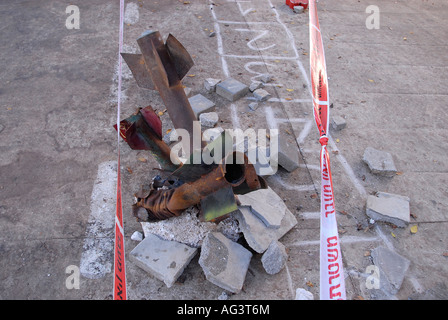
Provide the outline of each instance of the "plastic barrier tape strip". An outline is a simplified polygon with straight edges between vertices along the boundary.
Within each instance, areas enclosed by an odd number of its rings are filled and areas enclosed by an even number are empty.
[[[116,205],[115,228],[114,271],[114,292],[113,294],[114,300],[127,300],[126,281],[125,254],[124,241],[123,217],[122,206],[121,181],[120,166],[120,151],[119,147],[120,135],[120,130],[117,130],[118,165],[117,172],[117,196]],[[121,101],[122,71],[122,59],[121,54],[123,46],[123,30],[124,8],[124,0],[120,0],[120,18],[119,41],[119,59],[118,82],[117,107],[117,126],[119,129],[120,123]]]
[[[313,100],[313,111],[316,124],[320,134],[321,149],[320,154],[321,185],[320,222],[320,300],[346,299],[345,284],[342,260],[336,218],[332,178],[331,174],[329,153],[327,149],[329,122],[329,105],[328,82],[326,67],[324,50],[321,35],[316,6],[316,0],[310,0],[309,7],[310,55],[310,60],[311,80]]]

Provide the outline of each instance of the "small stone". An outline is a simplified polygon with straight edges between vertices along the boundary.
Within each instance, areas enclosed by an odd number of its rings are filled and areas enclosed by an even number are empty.
[[[163,240],[157,236],[152,234],[149,234],[132,250],[129,256],[131,261],[133,261],[135,264],[166,284],[168,288],[171,287],[197,252],[197,248],[192,248],[184,244],[174,241]]]
[[[216,85],[216,93],[221,96],[230,101],[235,101],[242,97],[246,95],[249,90],[248,86],[232,78],[229,78],[225,80]]]
[[[304,11],[304,7],[300,6],[294,6],[293,9],[294,13],[302,13]]]
[[[164,135],[162,140],[168,145],[169,145],[173,142],[178,141],[179,139],[178,135],[175,129],[172,129],[172,130]]]
[[[224,291],[218,296],[218,300],[228,300],[228,296],[226,292]]]
[[[204,113],[200,114],[199,118],[201,125],[201,126],[205,127],[212,128],[215,126],[219,119],[218,114],[215,112],[211,112],[207,113]]]
[[[260,80],[264,83],[268,83],[272,81],[273,79],[272,75],[268,74],[262,74],[260,78]]]
[[[214,110],[215,108],[215,103],[211,101],[202,95],[198,94],[188,99],[192,109],[197,119],[198,119],[201,113],[210,112]]]
[[[284,267],[288,257],[285,246],[278,241],[272,241],[268,248],[264,253],[261,259],[263,267],[268,274],[276,274],[281,271]]]
[[[250,92],[254,92],[254,91],[263,87],[263,83],[259,82],[252,82],[250,86],[249,85],[249,90]]]
[[[255,111],[258,107],[260,105],[256,102],[253,102],[248,105],[248,106],[251,111]]]
[[[343,129],[346,127],[346,123],[345,119],[339,116],[333,116],[331,119],[331,124],[333,129],[338,131]]]
[[[215,32],[211,32],[209,35],[209,37],[215,37],[216,35],[216,33]]]
[[[367,199],[366,210],[366,214],[372,219],[376,221],[382,221],[392,223],[398,227],[405,227],[409,224],[410,220],[410,200],[408,197],[382,192],[377,192],[376,195],[369,195]]]
[[[314,300],[314,295],[310,292],[302,288],[298,288],[297,287],[296,292],[295,300]]]
[[[212,93],[210,92],[215,92],[216,88],[216,85],[221,82],[221,79],[208,78],[204,80],[204,87],[207,92]]]
[[[395,176],[397,172],[392,156],[390,153],[378,150],[371,147],[366,147],[363,157],[363,161],[367,164],[369,168],[372,173],[384,176],[391,177]]]
[[[137,231],[135,231],[131,236],[131,240],[138,241],[139,241],[139,242],[143,240],[143,234],[141,232]]]
[[[271,95],[265,90],[263,89],[258,89],[253,92],[254,96],[257,101],[265,101],[269,99]]]
[[[408,269],[410,264],[409,260],[394,252],[385,247],[380,246],[376,248],[371,251],[371,255],[373,263],[380,269],[379,275],[380,277],[378,280],[380,285],[380,289],[384,294],[388,295],[394,295],[398,292],[401,287],[405,275]]]
[[[199,263],[203,270],[207,280],[220,287],[228,291],[235,293],[239,293],[242,288],[252,255],[252,253],[239,244],[232,241],[219,232],[210,232],[204,240],[200,254]]]

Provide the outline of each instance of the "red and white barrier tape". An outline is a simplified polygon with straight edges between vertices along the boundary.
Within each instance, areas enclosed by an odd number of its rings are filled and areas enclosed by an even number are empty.
[[[320,233],[320,300],[346,299],[345,284],[342,260],[336,218],[333,187],[330,165],[330,159],[327,149],[329,122],[329,105],[328,82],[323,44],[319,24],[316,5],[316,0],[310,0],[309,5],[310,55],[311,83],[312,87],[314,117],[320,134],[321,151],[320,156],[321,184]]]
[[[117,130],[117,148],[118,152],[117,185],[116,213],[115,220],[115,233],[114,266],[114,292],[113,294],[114,300],[127,300],[126,279],[125,256],[123,221],[122,202],[120,164],[120,150],[119,146],[120,138],[120,130]],[[120,0],[120,17],[119,40],[119,50],[118,83],[117,106],[117,128],[120,127],[121,99],[122,75],[122,59],[121,54],[123,47],[123,30],[124,8],[124,0]]]

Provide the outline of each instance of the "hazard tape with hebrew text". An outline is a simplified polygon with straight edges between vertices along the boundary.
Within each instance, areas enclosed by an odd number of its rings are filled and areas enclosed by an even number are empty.
[[[314,118],[319,131],[321,147],[320,156],[321,186],[320,221],[320,300],[346,299],[344,274],[336,218],[332,178],[331,174],[329,153],[327,149],[329,122],[329,105],[328,82],[326,67],[324,50],[321,35],[316,6],[316,0],[310,0],[309,5],[310,55],[311,85],[312,89]]]
[[[120,166],[120,151],[119,147],[120,135],[120,130],[117,130],[117,148],[118,152],[117,185],[116,213],[115,220],[114,270],[114,285],[113,294],[114,300],[127,300],[126,281],[125,254],[124,241],[123,217],[122,206],[121,181]],[[123,46],[123,30],[124,8],[124,0],[120,0],[120,17],[119,40],[119,51],[118,82],[117,105],[117,126],[119,129],[120,122],[121,100],[122,70],[122,59],[121,54]]]

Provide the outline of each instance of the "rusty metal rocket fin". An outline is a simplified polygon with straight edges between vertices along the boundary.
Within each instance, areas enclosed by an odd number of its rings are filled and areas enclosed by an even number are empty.
[[[190,55],[183,45],[170,33],[165,44],[168,51],[171,57],[171,59],[174,64],[176,72],[181,80],[193,66],[194,63]]]
[[[144,59],[142,54],[121,53],[121,55],[127,64],[133,75],[139,87],[148,89],[155,90],[155,88],[146,68]]]

